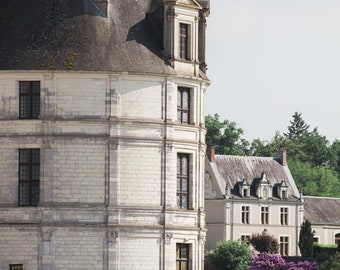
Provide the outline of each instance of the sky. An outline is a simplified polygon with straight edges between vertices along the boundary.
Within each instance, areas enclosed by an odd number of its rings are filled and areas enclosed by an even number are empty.
[[[236,123],[244,132],[242,137],[250,141],[256,138],[267,141],[274,137],[276,131],[281,133],[286,132],[294,113],[298,112],[302,114],[302,118],[312,129],[317,127],[320,134],[326,137],[331,143],[336,139],[340,139],[340,0],[210,0],[210,15],[207,20],[207,53],[206,58],[208,66],[207,74],[212,82],[207,91],[205,109],[205,115],[218,113],[221,120],[227,119]]]

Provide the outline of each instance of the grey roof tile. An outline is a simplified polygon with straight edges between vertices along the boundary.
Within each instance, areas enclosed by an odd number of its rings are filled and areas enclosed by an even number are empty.
[[[163,15],[162,0],[145,0],[141,1],[129,0],[110,0],[110,5],[108,17],[93,0],[0,0],[0,70],[44,70],[48,69],[55,70],[68,70],[128,72],[172,73],[173,69],[164,62],[163,57],[162,31],[163,27],[161,19]]]

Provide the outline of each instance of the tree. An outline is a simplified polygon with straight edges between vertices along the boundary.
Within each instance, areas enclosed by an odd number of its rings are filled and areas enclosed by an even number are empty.
[[[223,242],[219,242],[214,250],[207,255],[214,269],[223,270],[245,270],[248,268],[251,258],[251,253],[249,248],[247,244],[242,242],[234,241],[227,241]]]
[[[290,123],[292,125],[288,126],[288,133],[283,134],[289,139],[292,139],[299,138],[304,135],[307,135],[309,131],[309,127],[302,118],[301,115],[301,113],[295,112],[293,116],[292,115],[293,119]]]
[[[313,235],[310,221],[306,220],[302,223],[300,231],[299,240],[298,244],[300,249],[301,255],[304,257],[312,257],[313,253]]]
[[[236,123],[225,120],[221,122],[217,113],[213,116],[209,115],[205,117],[205,125],[207,129],[206,142],[208,146],[215,146],[215,150],[217,154],[232,155],[243,155],[245,146],[249,145],[249,142],[241,137],[243,134],[243,130],[240,128],[238,128]]]
[[[261,253],[277,253],[279,252],[279,248],[278,241],[273,235],[265,234],[253,234],[250,240],[250,242],[254,248],[256,250],[260,252]]]

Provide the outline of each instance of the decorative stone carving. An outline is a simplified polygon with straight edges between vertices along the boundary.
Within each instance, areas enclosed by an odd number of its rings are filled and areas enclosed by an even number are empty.
[[[198,241],[200,245],[204,245],[206,242],[206,236],[203,235],[199,235],[198,237]]]
[[[166,244],[170,244],[171,242],[172,237],[173,239],[173,234],[171,233],[165,233],[165,242]]]
[[[51,241],[52,231],[49,229],[44,229],[42,233],[42,237],[43,241]]]
[[[171,153],[173,149],[173,144],[171,143],[167,143],[166,146],[166,151],[167,153]]]
[[[108,237],[108,241],[111,243],[115,243],[119,235],[118,231],[116,230],[111,230],[113,231],[109,231],[107,237]]]

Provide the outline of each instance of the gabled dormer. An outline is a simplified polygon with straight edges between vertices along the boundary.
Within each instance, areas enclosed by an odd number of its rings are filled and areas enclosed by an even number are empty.
[[[263,172],[259,181],[259,183],[256,190],[256,195],[261,199],[267,199],[272,198],[272,187],[270,182],[265,172]]]
[[[288,197],[288,192],[289,188],[285,180],[282,180],[281,182],[275,185],[276,190],[277,194],[277,196],[281,199],[287,199]]]
[[[244,197],[249,197],[250,195],[250,186],[246,179],[244,178],[243,180],[236,183],[236,187],[235,187],[239,194],[239,196]]]
[[[198,76],[199,72],[200,62],[199,55],[201,50],[200,46],[204,46],[202,41],[199,38],[202,34],[201,28],[199,24],[202,17],[203,11],[204,8],[195,0],[164,0],[164,49],[167,60],[172,67],[180,74],[194,76]],[[206,11],[205,14],[209,14]]]

